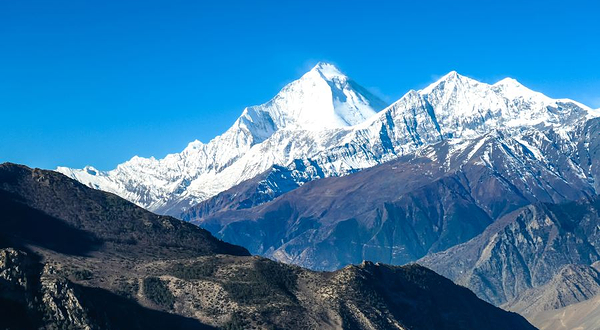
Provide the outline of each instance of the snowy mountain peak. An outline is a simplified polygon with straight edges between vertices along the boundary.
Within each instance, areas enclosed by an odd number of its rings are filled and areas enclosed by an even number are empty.
[[[492,85],[478,81],[468,77],[459,74],[455,71],[452,71],[435,82],[423,89],[418,93],[431,102],[441,102],[458,110],[462,109],[462,113],[473,111],[478,109],[484,106],[484,108],[492,106],[497,107],[498,103],[515,102],[519,100],[538,104],[539,106],[543,105],[550,105],[556,101],[540,93],[527,88],[515,79],[511,78],[505,78]]]
[[[520,82],[519,83],[516,79],[509,77],[507,77],[495,83],[494,86],[522,86]]]
[[[439,133],[443,136],[471,138],[496,128],[525,127],[539,125],[546,126],[550,125],[564,130],[578,122],[582,117],[586,118],[593,117],[592,110],[571,100],[554,100],[540,93],[531,90],[512,78],[506,78],[492,85],[478,81],[452,71],[420,91],[417,96],[411,91],[389,108],[395,115],[411,125],[411,132],[419,132],[412,137],[418,141],[422,136],[428,134],[432,136]],[[386,110],[378,117],[385,117]]]
[[[458,73],[458,72],[454,70],[450,71],[450,72],[438,79],[438,83],[444,81],[448,81],[455,80],[463,78],[463,76],[459,74]]]
[[[384,102],[350,79],[332,64],[321,62],[299,79],[288,84],[271,100],[264,104],[246,108],[238,121],[255,136],[259,136],[261,141],[277,130],[288,129],[318,130],[345,127],[360,124],[386,106]]]
[[[509,100],[520,99],[525,99],[534,100],[538,102],[550,102],[553,100],[540,93],[529,89],[513,78],[508,77],[501,80],[492,85],[478,81],[474,79],[459,74],[455,71],[452,71],[418,92],[425,97],[445,96],[446,98],[458,101],[462,98],[466,97],[474,99],[487,99],[491,97],[491,94],[496,94]]]
[[[461,89],[466,88],[470,89],[474,86],[482,83],[475,80],[459,74],[455,71],[452,71],[447,74],[443,76],[435,82],[431,84],[425,88],[419,91],[421,95],[431,94],[436,90],[443,89],[447,90],[452,89]]]
[[[501,94],[507,98],[512,100],[521,98],[531,100],[536,99],[540,102],[549,102],[552,100],[541,93],[536,92],[524,86],[519,82],[515,79],[507,77],[499,81],[492,85],[492,89]]]
[[[345,80],[349,78],[344,74],[334,65],[330,63],[324,62],[319,62],[306,74],[312,74],[317,73],[321,75],[324,79],[332,81],[336,79]]]

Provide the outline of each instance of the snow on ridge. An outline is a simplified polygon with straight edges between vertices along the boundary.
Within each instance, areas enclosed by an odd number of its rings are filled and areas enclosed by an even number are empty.
[[[308,72],[318,72],[323,75],[324,78],[328,80],[332,80],[337,79],[346,80],[349,78],[341,72],[336,66],[330,63],[324,62],[319,62]]]
[[[262,105],[247,107],[229,130],[205,144],[197,140],[192,142],[181,152],[168,155],[162,159],[135,157],[107,172],[97,171],[90,166],[80,170],[58,167],[58,171],[92,187],[112,192],[153,211],[178,215],[181,210],[268,170],[273,165],[288,166],[298,159],[312,159],[326,176],[338,176],[369,167],[415,150],[419,147],[447,139],[473,138],[495,129],[526,127],[535,124],[561,124],[568,127],[579,112],[590,109],[573,102],[566,102],[559,111],[550,111],[549,107],[557,108],[557,101],[530,90],[513,79],[504,79],[493,85],[482,83],[453,71],[420,91],[411,90],[400,99],[384,109],[383,102],[367,92],[331,64],[319,63],[299,79],[287,85],[270,101]]]
[[[266,141],[277,132],[292,131],[311,131],[310,135],[324,130],[348,127],[358,124],[372,116],[386,106],[383,102],[352,81],[333,65],[326,63],[320,63],[299,79],[288,84],[270,101],[262,105],[247,107],[242,114],[228,130],[205,144],[197,140],[192,142],[181,152],[168,155],[162,159],[134,157],[128,161],[118,165],[115,169],[92,176],[85,168],[80,170],[58,167],[57,171],[93,187],[116,193],[133,202],[154,211],[159,210],[168,204],[177,203],[184,196],[190,196],[198,201],[211,196],[237,183],[243,178],[251,178],[276,163],[287,161],[290,155],[298,156],[306,152],[278,150],[279,156],[269,157],[258,154],[250,169],[239,169],[239,173],[232,173],[226,169],[237,163],[249,163],[241,160],[252,148]],[[271,149],[279,149],[275,144]],[[316,146],[306,146],[311,150]]]
[[[421,94],[428,94],[432,92],[435,88],[448,81],[451,81],[455,79],[459,79],[464,76],[459,75],[456,71],[453,70],[448,73],[426,87],[419,91],[417,91]],[[471,78],[466,78],[469,79]]]
[[[349,78],[333,65],[321,62],[299,79],[288,84],[272,99],[264,104],[246,108],[239,120],[243,122],[251,132],[266,138],[276,131],[282,129],[295,129],[318,130],[356,125],[371,117],[385,106],[381,100],[356,88]]]

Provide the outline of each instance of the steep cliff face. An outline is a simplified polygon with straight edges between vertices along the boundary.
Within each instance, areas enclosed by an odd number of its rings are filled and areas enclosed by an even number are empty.
[[[41,315],[38,310],[31,308],[34,301],[33,287],[37,285],[35,273],[39,271],[34,261],[28,259],[26,253],[9,248],[4,248],[0,250],[0,327],[7,329],[32,329],[38,327],[38,322],[33,321]],[[33,273],[30,269],[34,269]]]
[[[88,188],[56,172],[36,170],[12,164],[1,164],[0,169],[0,201],[3,213],[0,223],[0,327],[23,329],[213,329],[273,329],[440,329],[477,328],[489,323],[492,329],[534,329],[526,320],[516,314],[504,311],[477,298],[474,294],[429,270],[417,265],[398,267],[364,263],[358,266],[350,266],[333,273],[316,272],[249,255],[245,249],[219,241],[194,225],[146,211],[111,194]]]
[[[600,198],[596,196],[592,198],[564,204],[540,204],[530,205],[517,210],[499,219],[481,234],[468,242],[421,259],[419,263],[431,268],[474,291],[478,296],[497,305],[511,302],[528,289],[541,286],[549,282],[565,265],[576,264],[590,265],[599,260],[599,233],[597,224],[600,220]]]
[[[510,302],[504,305],[502,308],[513,311],[528,317],[532,317],[541,312],[559,309],[574,304],[590,299],[599,294],[600,294],[600,273],[597,269],[598,263],[594,263],[593,266],[569,264],[560,269],[556,275],[547,283],[541,286],[527,290],[521,293]]]

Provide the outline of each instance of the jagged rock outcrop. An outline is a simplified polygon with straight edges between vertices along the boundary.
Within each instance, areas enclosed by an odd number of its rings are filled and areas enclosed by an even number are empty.
[[[79,299],[78,294],[72,284],[63,278],[54,276],[52,267],[41,267],[37,257],[29,253],[11,248],[0,249],[0,304],[3,316],[0,321],[0,327],[7,329],[32,329],[36,328],[53,329],[62,329],[73,328],[90,330],[98,328],[93,325]]]

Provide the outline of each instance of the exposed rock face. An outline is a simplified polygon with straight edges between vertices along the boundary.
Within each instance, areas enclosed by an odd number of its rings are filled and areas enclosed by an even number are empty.
[[[132,301],[127,300],[107,290],[82,286],[73,282],[82,279],[72,272],[65,270],[71,266],[69,258],[63,255],[54,255],[49,251],[44,250],[38,251],[51,258],[51,263],[60,268],[56,269],[48,264],[43,265],[36,254],[10,248],[0,249],[0,271],[3,275],[0,284],[0,327],[4,329],[160,329],[168,328],[177,329],[208,329],[212,328],[195,320],[176,316],[145,308]],[[18,276],[3,276],[10,273]]]
[[[10,287],[13,290],[20,290],[24,291],[28,290],[30,285],[29,280],[25,271],[29,265],[27,262],[26,254],[11,248],[0,250],[0,278],[3,282],[4,288]]]
[[[72,283],[65,279],[55,275],[52,267],[46,266],[41,274],[40,283],[41,304],[45,320],[50,320],[51,325],[46,327],[60,329],[72,327],[88,330],[99,328],[89,318],[87,309],[82,305],[79,295]]]
[[[600,293],[600,274],[597,269],[587,265],[566,265],[547,283],[541,286],[524,291],[508,304],[504,305],[502,308],[516,312],[527,317],[543,311],[559,309],[592,298]]]
[[[209,329],[217,327],[228,329],[468,329],[485,327],[491,329],[535,329],[519,315],[501,310],[477,298],[473,293],[419,265],[400,267],[366,263],[330,273],[316,272],[258,257],[249,256],[246,250],[219,241],[195,226],[167,217],[154,215],[110,194],[88,188],[55,172],[32,170],[22,166],[3,164],[0,168],[0,201],[3,213],[0,222],[0,284],[0,328],[44,329]]]
[[[590,299],[558,309],[545,311],[529,315],[529,320],[541,330],[558,330],[589,329],[600,329],[600,296],[598,295]]]
[[[32,294],[33,288],[36,284],[35,277],[31,276],[29,270],[34,264],[23,252],[10,248],[0,249],[0,328],[7,329],[29,329],[37,327],[37,322],[31,321],[39,316],[39,312],[32,307],[34,298]]]
[[[549,282],[565,265],[574,264],[590,265],[600,259],[600,238],[598,228],[600,217],[600,197],[596,196],[592,198],[564,204],[538,204],[526,206],[503,217],[490,226],[480,235],[466,243],[451,248],[445,251],[427,256],[418,262],[473,290],[478,296],[497,305],[512,301],[528,289],[541,286]]]
[[[261,205],[262,188],[272,181],[275,173],[287,173],[280,169],[243,183],[200,204],[184,215],[184,219],[199,224],[221,239],[247,247],[253,253],[265,255],[278,260],[316,269],[336,269],[348,264],[371,260],[394,264],[403,264],[467,241],[476,236],[497,219],[519,208],[536,202],[561,203],[595,195],[598,190],[598,170],[600,166],[600,119],[591,119],[582,123],[567,134],[558,130],[530,128],[508,134],[503,131],[494,131],[480,138],[471,140],[449,140],[421,148],[416,152],[345,177],[316,180]]]
[[[65,329],[72,328],[89,330],[94,329],[99,329],[89,317],[87,310],[81,305],[79,293],[72,283],[56,274],[51,266],[42,267],[39,263],[39,258],[33,254],[11,248],[0,249],[0,304],[3,314],[0,323],[0,327],[8,329],[31,329],[35,328],[54,329]]]

